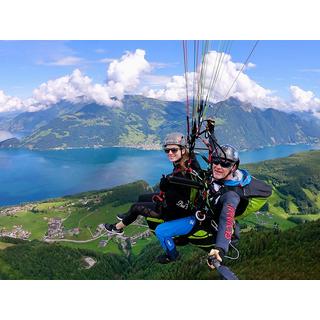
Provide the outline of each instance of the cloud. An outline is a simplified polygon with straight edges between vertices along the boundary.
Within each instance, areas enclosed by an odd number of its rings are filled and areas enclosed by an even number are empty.
[[[0,112],[11,112],[23,110],[24,106],[23,101],[16,97],[7,96],[1,89],[0,91]]]
[[[43,63],[43,64],[53,66],[70,66],[77,65],[83,62],[84,60],[85,59],[75,56],[65,56],[67,57],[63,57],[54,61],[50,62]]]
[[[291,100],[288,106],[289,109],[294,111],[303,112],[308,112],[313,114],[319,118],[320,118],[320,98],[317,98],[313,92],[311,91],[306,91],[297,86],[290,86]]]
[[[205,61],[206,67],[206,71],[202,76],[201,85],[203,89],[203,94],[202,98],[206,98],[208,94],[208,100],[214,103],[222,101],[232,96],[244,102],[249,102],[260,109],[273,108],[288,112],[293,111],[292,104],[277,96],[273,91],[263,87],[249,77],[245,72],[247,69],[256,67],[256,65],[249,62],[243,70],[243,63],[233,62],[231,55],[214,51],[210,51],[206,56]],[[191,99],[196,94],[201,66],[194,72],[188,72],[185,77],[180,75],[172,76],[168,82],[164,87],[157,90],[154,88],[144,88],[143,94],[148,97],[172,101],[185,101],[187,97],[186,94],[186,77],[188,86],[188,98]],[[220,69],[216,68],[219,60],[221,64]]]
[[[75,69],[72,74],[53,80],[51,80],[46,83],[41,84],[38,88],[34,90],[32,98],[26,101],[29,111],[35,111],[57,103],[63,100],[74,103],[85,102],[95,102],[103,105],[114,106],[118,106],[120,105],[119,101],[112,99],[113,94],[110,89],[110,88],[105,85],[97,84],[93,84],[91,79],[87,76],[83,75],[79,69]]]
[[[280,98],[272,96],[271,90],[266,89],[261,86],[251,79],[243,72],[240,71],[244,64],[232,61],[231,55],[214,51],[210,51],[205,58],[205,63],[206,67],[202,70],[206,70],[202,75],[201,85],[203,89],[203,99],[208,95],[210,101],[217,102],[226,99],[232,95],[243,101],[249,101],[262,108],[274,106],[282,103]],[[145,96],[166,100],[177,100],[181,101],[186,99],[186,80],[184,76],[172,76],[163,89],[157,90],[151,89],[145,92]],[[189,97],[194,95],[199,82],[201,66],[200,65],[197,71],[187,73],[187,77]],[[247,68],[252,68],[256,66],[253,63],[248,63]],[[220,62],[220,67],[218,68],[218,62]],[[237,77],[237,82],[233,82]]]
[[[106,53],[108,51],[105,49],[99,48],[95,50],[95,53],[102,54]]]
[[[257,66],[254,64],[249,62],[246,67],[246,69],[247,69],[251,68],[249,69],[254,68]]]
[[[100,63],[102,63],[109,64],[109,63],[114,61],[116,59],[108,58],[104,58],[97,61]]]
[[[129,92],[137,87],[140,83],[140,78],[143,73],[151,72],[151,66],[149,62],[145,58],[145,51],[140,49],[136,49],[135,53],[128,52],[122,56],[120,60],[115,60],[111,62],[108,68],[107,73],[109,79],[108,84],[111,87],[117,84],[123,86],[123,90]]]
[[[38,88],[34,89],[33,93],[31,97],[23,101],[15,97],[7,96],[0,90],[0,112],[9,111],[15,111],[19,110],[32,112],[44,109],[63,100],[73,103],[86,102],[84,103],[94,102],[102,105],[111,106],[120,106],[125,93],[133,92],[140,85],[141,77],[147,73],[152,69],[145,57],[145,50],[138,49],[134,52],[127,52],[119,59],[113,59],[110,64],[107,70],[108,82],[104,84],[97,84],[93,83],[92,79],[82,73],[79,69],[75,69],[71,74],[41,84]],[[75,62],[77,58],[70,56],[55,62],[60,65]]]

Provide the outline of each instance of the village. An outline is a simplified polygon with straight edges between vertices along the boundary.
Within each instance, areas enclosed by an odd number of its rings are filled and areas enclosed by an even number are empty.
[[[24,230],[22,226],[20,225],[14,225],[12,229],[13,230],[8,230],[5,228],[0,229],[0,237],[7,237],[19,239],[26,240],[31,236],[31,232]]]
[[[48,221],[48,230],[44,236],[42,241],[49,242],[62,242],[85,243],[90,242],[103,237],[105,238],[99,241],[98,247],[106,247],[108,243],[112,239],[118,243],[121,249],[125,254],[129,255],[129,248],[137,243],[137,241],[143,239],[151,237],[152,235],[151,231],[148,229],[136,234],[132,236],[119,235],[115,234],[111,234],[107,233],[103,224],[99,224],[96,229],[94,233],[90,239],[82,240],[70,239],[70,237],[76,236],[80,234],[81,228],[78,227],[70,229],[65,229],[63,225],[63,219],[59,218],[50,218]],[[141,219],[136,222],[137,225],[141,226]]]
[[[9,207],[1,209],[0,210],[0,216],[14,216],[19,213],[25,211],[32,211],[35,207],[35,205],[33,204],[25,204],[27,205],[22,205]]]
[[[149,229],[144,230],[141,232],[131,236],[121,235],[115,235],[107,233],[103,224],[98,225],[94,233],[89,230],[92,237],[84,240],[78,240],[77,238],[82,231],[79,225],[72,228],[66,229],[63,223],[66,218],[56,217],[48,217],[44,216],[43,218],[47,223],[48,228],[42,237],[42,241],[49,242],[58,242],[62,241],[66,242],[83,243],[94,241],[97,239],[101,238],[97,246],[100,247],[106,247],[108,243],[111,239],[116,242],[124,253],[127,254],[130,247],[136,244],[138,240],[150,237],[152,235]],[[101,195],[94,194],[90,196],[86,196],[82,198],[62,203],[57,205],[57,203],[48,204],[44,210],[41,206],[41,203],[23,204],[16,206],[5,207],[0,209],[0,216],[8,216],[13,217],[25,212],[31,212],[35,214],[42,214],[48,211],[55,212],[62,212],[67,210],[70,216],[72,212],[72,207],[81,207],[89,211],[92,206],[98,205],[101,203],[102,199]],[[14,225],[12,228],[0,227],[0,237],[8,237],[21,239],[25,240],[30,239],[31,231],[23,229],[23,225]],[[136,221],[137,225],[143,226],[143,219]]]

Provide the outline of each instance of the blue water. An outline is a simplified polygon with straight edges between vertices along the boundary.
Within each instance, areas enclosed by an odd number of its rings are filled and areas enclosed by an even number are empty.
[[[125,148],[106,148],[102,149],[85,149],[50,151],[6,150],[0,150],[0,205],[11,205],[31,201],[39,200],[73,194],[84,191],[107,188],[142,179],[152,185],[156,184],[163,173],[168,173],[172,170],[172,166],[162,151],[150,151]],[[293,153],[314,149],[313,146],[300,144],[270,147],[252,151],[241,152],[240,156],[243,164],[287,156]]]

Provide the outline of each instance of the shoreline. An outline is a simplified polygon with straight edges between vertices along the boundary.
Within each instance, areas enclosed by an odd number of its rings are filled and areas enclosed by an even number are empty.
[[[39,151],[56,151],[73,150],[92,149],[94,150],[110,148],[127,148],[139,150],[150,151],[162,151],[162,145],[115,145],[113,146],[95,146],[73,147],[63,147],[65,148],[60,147],[44,149],[36,148],[18,147],[20,148],[0,148],[0,150],[18,150]],[[271,145],[259,146],[255,148],[251,149],[239,149],[239,152],[249,152],[256,151],[264,149],[269,148],[284,146],[295,146],[302,145],[315,146],[316,150],[320,148],[320,142],[312,143],[300,142],[302,143],[291,143]]]

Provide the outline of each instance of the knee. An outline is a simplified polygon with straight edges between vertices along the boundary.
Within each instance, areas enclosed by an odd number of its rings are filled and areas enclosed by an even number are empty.
[[[155,232],[155,234],[157,238],[163,238],[165,237],[164,232],[164,227],[163,229],[162,224],[160,224],[156,227]]]

